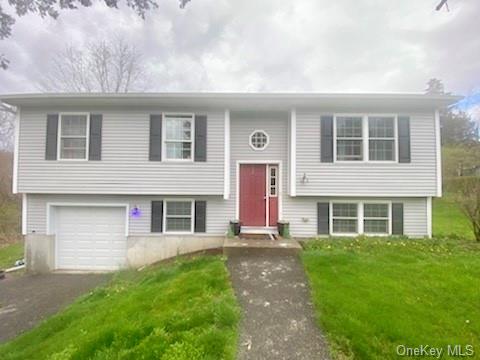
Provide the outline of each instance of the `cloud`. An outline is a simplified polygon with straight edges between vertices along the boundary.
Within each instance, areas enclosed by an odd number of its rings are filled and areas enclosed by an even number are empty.
[[[396,2],[373,0],[308,0],[292,2],[272,0],[249,0],[239,1],[217,0],[192,0],[183,11],[176,0],[159,1],[159,9],[150,12],[144,21],[125,7],[113,11],[98,1],[90,8],[62,12],[58,20],[29,15],[18,19],[11,38],[0,43],[0,52],[7,53],[13,63],[9,71],[0,71],[0,93],[38,91],[37,83],[48,69],[49,62],[70,42],[81,46],[89,41],[121,36],[136,44],[143,53],[152,75],[147,90],[154,91],[285,91],[400,92],[423,91],[427,80],[433,77],[443,79],[448,91],[467,94],[480,85],[480,23],[477,19],[480,9],[479,1],[459,0],[450,3],[450,12],[433,10],[438,0],[407,0]]]

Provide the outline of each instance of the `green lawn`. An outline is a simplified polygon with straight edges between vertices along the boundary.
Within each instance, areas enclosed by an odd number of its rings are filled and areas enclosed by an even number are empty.
[[[24,248],[23,243],[14,243],[16,244],[7,245],[0,247],[0,269],[4,269],[6,268],[13,267],[16,260],[22,259],[24,256]]]
[[[311,286],[319,324],[327,334],[334,358],[339,359],[351,358],[360,359],[395,359],[397,345],[418,346],[424,344],[445,347],[449,344],[471,344],[475,347],[476,353],[480,352],[480,245],[474,242],[391,239],[367,239],[361,238],[311,241],[302,256]]]
[[[206,256],[190,260],[183,260],[167,265],[158,265],[139,271],[131,270],[118,273],[109,286],[98,289],[78,300],[64,311],[50,318],[38,327],[4,345],[0,345],[0,358],[4,360],[13,359],[157,359],[165,360],[230,359],[235,358],[237,338],[237,325],[239,318],[239,309],[235,299],[223,257]]]
[[[447,236],[459,237],[469,239],[475,239],[471,225],[468,220],[455,203],[451,196],[446,195],[441,198],[433,198],[433,235],[442,237]]]

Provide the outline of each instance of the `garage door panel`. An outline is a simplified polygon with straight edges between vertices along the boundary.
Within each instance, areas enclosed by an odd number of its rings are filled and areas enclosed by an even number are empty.
[[[59,207],[55,208],[57,252],[57,268],[64,269],[87,270],[108,270],[117,269],[125,265],[126,259],[125,212],[125,208],[117,207],[89,207]]]

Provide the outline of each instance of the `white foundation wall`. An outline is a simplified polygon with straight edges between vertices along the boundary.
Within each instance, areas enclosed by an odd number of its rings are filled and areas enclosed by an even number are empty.
[[[290,222],[290,232],[293,237],[300,237],[304,238],[309,237],[316,236],[317,232],[317,203],[338,200],[350,200],[359,201],[366,200],[370,201],[375,200],[385,200],[404,204],[404,235],[414,238],[428,236],[428,225],[427,198],[375,198],[371,197],[365,198],[350,198],[344,197],[340,198],[324,197],[286,197],[284,200],[284,218]]]

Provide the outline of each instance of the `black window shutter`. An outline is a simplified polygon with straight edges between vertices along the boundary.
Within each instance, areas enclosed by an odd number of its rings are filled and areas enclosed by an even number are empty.
[[[90,125],[89,148],[89,160],[101,160],[102,138],[102,122],[103,118],[102,114],[90,114]]]
[[[163,201],[152,201],[151,204],[151,233],[156,232],[160,233],[163,232]]]
[[[398,116],[398,136],[399,146],[398,144],[399,152],[399,163],[411,163],[410,136],[410,117],[406,116]]]
[[[321,142],[320,140],[321,146],[321,162],[333,162],[333,115],[325,115],[321,117]]]
[[[403,235],[404,233],[404,208],[403,203],[393,203],[392,206],[392,234],[395,235]]]
[[[152,161],[162,161],[162,114],[151,114],[150,117],[150,127],[149,160]]]
[[[57,160],[57,144],[58,128],[59,114],[48,114],[47,117],[46,145],[45,156],[45,160]]]
[[[206,201],[195,201],[195,215],[194,232],[198,233],[199,232],[206,232]]]
[[[207,115],[195,115],[195,148],[194,161],[206,162],[207,158]]]
[[[329,221],[329,204],[330,203],[327,202],[323,203],[317,203],[317,233],[323,235],[328,235],[330,234]]]

